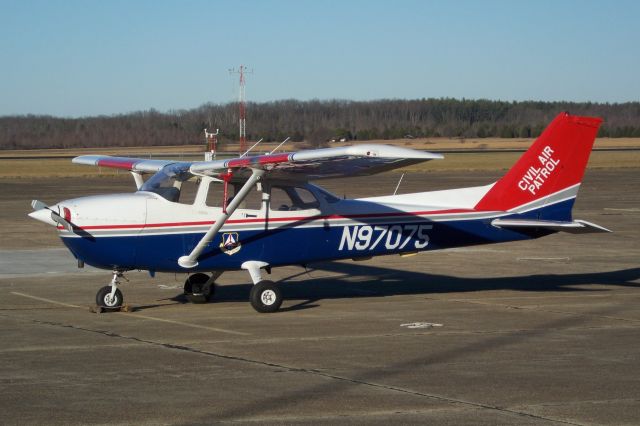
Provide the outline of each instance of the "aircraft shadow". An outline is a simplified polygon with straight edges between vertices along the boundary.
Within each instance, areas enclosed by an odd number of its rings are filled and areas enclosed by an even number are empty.
[[[445,293],[508,289],[536,292],[602,292],[608,289],[584,287],[591,285],[606,285],[639,288],[640,268],[634,268],[594,273],[553,275],[547,274],[502,277],[496,278],[462,278],[443,275],[400,271],[375,266],[338,263],[318,264],[316,270],[346,273],[344,278],[338,277],[319,278],[301,282],[283,282],[285,297],[292,299],[307,299],[287,309],[293,310],[316,306],[320,299],[401,295],[412,294]],[[227,407],[215,416],[215,420],[236,419],[250,413],[254,415],[299,404],[319,395],[337,395],[356,385],[392,383],[408,371],[444,368],[457,360],[472,359],[480,354],[504,347],[518,348],[522,342],[544,336],[554,329],[581,325],[586,319],[581,315],[562,315],[529,330],[514,330],[510,332],[484,335],[479,339],[462,338],[459,342],[448,348],[433,347],[416,356],[405,359],[398,357],[398,361],[381,368],[364,368],[342,376],[338,373],[329,380],[322,380],[316,385],[310,385],[302,391],[298,388],[276,395],[266,395],[258,400],[248,401],[237,407]],[[246,297],[250,286],[243,285],[221,287],[221,301],[234,300],[235,295],[241,293]],[[589,315],[612,315],[617,312],[618,306],[596,307]],[[365,276],[377,274],[377,278],[355,283],[345,278],[356,274]],[[468,386],[483,387],[482,381],[469,381]],[[369,294],[357,293],[364,288]],[[328,366],[326,371],[333,371]]]
[[[609,290],[601,288],[581,288],[575,286],[596,285],[606,285],[625,286],[639,288],[640,283],[633,282],[640,279],[640,268],[634,268],[604,272],[573,274],[545,274],[483,278],[468,278],[391,269],[377,266],[348,263],[327,262],[314,265],[314,269],[309,272],[309,278],[302,281],[290,281],[294,278],[308,274],[304,272],[298,273],[279,281],[285,300],[300,300],[300,303],[280,309],[283,311],[290,311],[313,308],[319,306],[317,302],[324,299],[333,299],[411,295],[485,291],[490,290],[512,290],[536,292],[600,292]],[[247,301],[252,284],[218,285],[214,299],[216,303],[224,302]],[[344,275],[325,277],[312,277],[315,271],[325,271]],[[171,300],[180,302],[187,302],[183,295],[178,295]],[[353,277],[361,277],[357,283],[353,281]]]

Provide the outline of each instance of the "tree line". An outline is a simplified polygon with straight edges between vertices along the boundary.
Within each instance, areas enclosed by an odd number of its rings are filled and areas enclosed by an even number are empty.
[[[247,104],[246,130],[248,140],[278,141],[290,137],[293,142],[304,142],[311,146],[322,146],[332,139],[362,140],[431,137],[483,138],[487,137],[524,138],[536,137],[559,112],[603,117],[605,121],[599,132],[599,137],[640,137],[640,102],[614,103],[539,102],[535,101],[515,102],[440,98],[436,99],[352,101],[346,100],[285,100]],[[236,141],[238,137],[238,106],[234,103],[221,104],[206,104],[193,109],[162,112],[151,110],[118,115],[71,118],[29,115],[0,117],[0,149],[19,149],[175,145],[204,143],[203,128],[220,129],[220,141]]]

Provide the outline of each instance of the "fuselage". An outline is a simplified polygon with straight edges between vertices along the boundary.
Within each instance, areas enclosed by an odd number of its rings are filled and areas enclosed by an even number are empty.
[[[557,197],[557,202],[531,206],[516,212],[477,211],[472,208],[492,186],[349,200],[340,199],[312,184],[284,185],[264,183],[261,193],[256,190],[256,203],[238,208],[201,255],[198,266],[190,271],[238,270],[244,261],[259,260],[274,266],[309,263],[323,260],[360,258],[526,239],[545,235],[550,232],[519,232],[492,226],[491,221],[497,217],[552,218],[554,209],[570,210],[575,193]],[[57,226],[63,242],[77,258],[88,264],[99,268],[124,270],[135,269],[163,272],[186,272],[176,260],[191,251],[222,212],[222,206],[213,206],[206,180],[198,185],[192,200],[181,202],[165,192],[139,191],[133,193],[86,197],[63,201],[55,207],[69,209],[73,231]]]

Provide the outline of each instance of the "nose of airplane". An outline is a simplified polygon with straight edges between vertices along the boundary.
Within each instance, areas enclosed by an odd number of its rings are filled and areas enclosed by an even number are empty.
[[[73,230],[71,223],[71,211],[66,207],[57,204],[50,207],[38,200],[32,200],[32,206],[35,210],[28,215],[33,218],[44,223],[57,227],[61,226],[65,229],[69,231]]]

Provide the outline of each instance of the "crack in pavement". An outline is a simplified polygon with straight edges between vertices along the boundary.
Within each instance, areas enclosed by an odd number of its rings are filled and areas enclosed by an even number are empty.
[[[102,335],[109,337],[133,341],[172,350],[177,350],[237,362],[247,363],[260,366],[283,369],[289,372],[308,374],[347,383],[427,398],[438,401],[495,411],[502,413],[560,424],[582,426],[579,423],[532,414],[524,411],[493,405],[459,399],[407,389],[395,386],[351,378],[328,373],[314,369],[296,367],[265,361],[213,352],[178,344],[158,342],[137,337],[123,335],[110,331],[87,328],[74,325],[33,319],[25,320],[37,324],[75,330]]]

